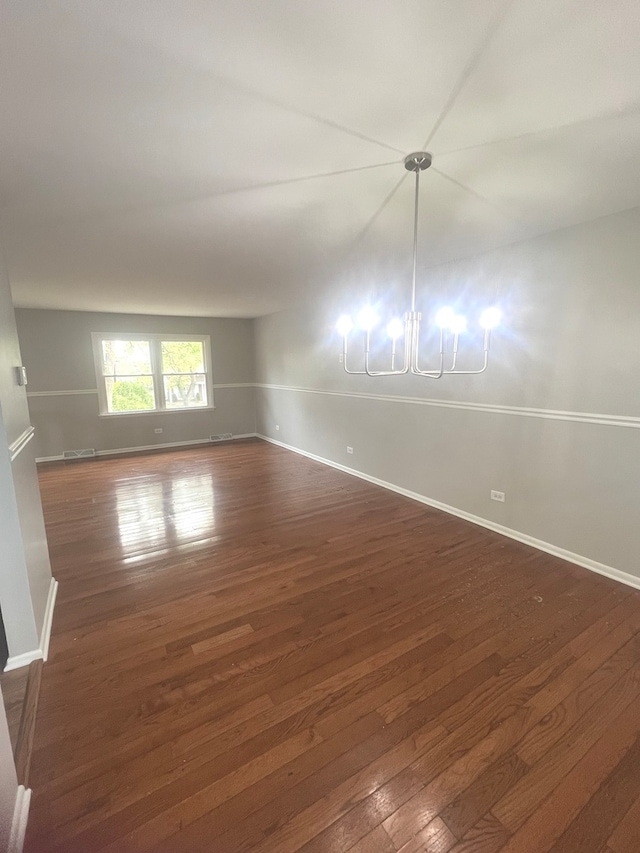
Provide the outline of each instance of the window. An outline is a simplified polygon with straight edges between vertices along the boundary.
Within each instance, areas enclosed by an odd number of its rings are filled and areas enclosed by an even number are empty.
[[[210,365],[210,344],[208,336],[172,335],[142,335],[127,333],[92,333],[101,414],[109,415],[206,408],[213,407]]]

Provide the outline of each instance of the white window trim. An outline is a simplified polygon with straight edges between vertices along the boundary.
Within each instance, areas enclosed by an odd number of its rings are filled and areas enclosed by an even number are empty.
[[[214,410],[213,385],[210,339],[210,335],[117,332],[91,332],[99,405],[99,416],[104,417],[129,417],[133,416],[200,412]],[[105,377],[102,371],[102,344],[103,340],[148,341],[150,345],[150,355],[156,408],[149,410],[114,412],[108,412]],[[203,344],[205,374],[208,404],[204,406],[197,406],[181,408],[165,407],[164,390],[160,345],[162,341],[197,341]]]

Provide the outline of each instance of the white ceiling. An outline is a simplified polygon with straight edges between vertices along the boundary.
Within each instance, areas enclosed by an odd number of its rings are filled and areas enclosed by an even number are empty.
[[[402,168],[403,155],[426,145],[435,163],[423,178],[421,256],[427,266],[640,205],[640,1],[631,0],[183,0],[0,0],[0,194],[3,242],[16,305],[28,307],[250,317],[274,311],[348,274],[366,287],[372,251],[389,276],[390,259],[405,257],[411,241],[412,179]]]

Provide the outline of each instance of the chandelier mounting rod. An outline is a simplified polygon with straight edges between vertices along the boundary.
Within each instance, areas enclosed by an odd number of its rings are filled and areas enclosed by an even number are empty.
[[[412,295],[411,304],[411,311],[416,312],[416,286],[417,264],[418,225],[419,203],[419,184],[420,172],[430,167],[432,162],[432,157],[430,153],[426,152],[415,152],[405,157],[404,162],[405,168],[409,171],[414,172],[416,177],[415,184],[414,219],[413,250]]]

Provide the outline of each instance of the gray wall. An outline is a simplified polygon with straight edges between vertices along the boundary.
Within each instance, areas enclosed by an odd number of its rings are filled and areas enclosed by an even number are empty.
[[[376,378],[346,376],[339,363],[340,341],[333,328],[338,315],[368,300],[366,281],[340,293],[328,287],[326,293],[300,308],[256,320],[256,357],[259,384],[281,386],[257,390],[257,432],[516,532],[640,578],[640,397],[637,378],[640,372],[640,241],[640,213],[637,209],[440,267],[420,271],[419,307],[425,312],[462,294],[475,309],[498,300],[505,309],[505,327],[495,335],[489,372],[477,377],[450,377],[435,381],[411,376]],[[507,492],[504,505],[489,500],[491,488]]]
[[[36,430],[35,445],[37,458],[58,457],[66,450],[89,448],[104,451],[209,439],[209,435],[230,432],[237,435],[255,433],[255,391],[251,384],[255,379],[253,336],[253,320],[189,318],[20,309],[16,313],[20,342],[28,375],[29,406],[32,422]],[[215,410],[211,410],[99,417],[91,333],[109,331],[183,334],[208,334],[211,339]],[[155,435],[154,428],[162,428],[163,434]]]
[[[16,367],[22,363],[8,279],[0,264],[0,541],[2,545],[0,556],[0,598],[11,657],[38,650],[51,580],[51,573],[36,471],[33,441],[28,442],[19,453],[11,452],[30,425],[25,389],[16,383]]]

